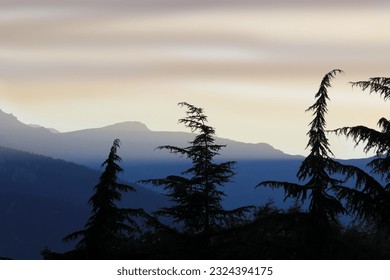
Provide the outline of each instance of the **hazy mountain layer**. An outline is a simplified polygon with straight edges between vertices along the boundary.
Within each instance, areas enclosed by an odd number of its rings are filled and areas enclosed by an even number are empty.
[[[32,127],[20,122],[12,115],[0,111],[0,145],[17,149],[27,151],[80,163],[91,163],[91,161],[96,161],[100,162],[105,156],[114,139],[119,138],[122,143],[120,153],[124,161],[145,160],[162,160],[167,159],[171,160],[172,156],[168,153],[163,151],[155,151],[156,146],[167,145],[186,146],[194,137],[192,133],[174,132],[161,132],[149,130],[144,124],[137,122],[125,122],[108,126],[101,128],[87,129],[68,133],[56,133],[52,130],[37,126]],[[218,143],[228,145],[222,152],[223,158],[238,159],[283,159],[292,157],[266,144],[262,143],[256,144],[251,144],[243,143],[226,139],[217,139]]]

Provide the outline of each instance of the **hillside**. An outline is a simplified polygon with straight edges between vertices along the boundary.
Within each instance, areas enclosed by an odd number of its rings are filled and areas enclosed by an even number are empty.
[[[0,256],[4,257],[28,259],[40,258],[39,253],[45,246],[61,251],[69,247],[62,243],[62,238],[70,232],[83,227],[90,213],[90,209],[87,203],[98,180],[100,172],[77,164],[7,148],[0,147],[0,218],[2,222],[0,234]],[[128,207],[135,208],[143,207],[148,211],[152,211],[167,203],[165,197],[152,191],[136,186],[138,192],[124,195],[122,203]]]

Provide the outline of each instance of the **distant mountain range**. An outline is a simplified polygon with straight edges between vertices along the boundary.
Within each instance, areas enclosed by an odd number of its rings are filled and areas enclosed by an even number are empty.
[[[0,218],[2,222],[0,234],[0,257],[23,258],[39,258],[39,251],[46,245],[55,250],[60,251],[68,248],[61,241],[62,237],[68,233],[81,228],[85,223],[90,212],[87,202],[100,175],[101,170],[100,165],[106,159],[114,138],[121,139],[119,154],[123,159],[121,165],[125,170],[122,179],[128,182],[135,182],[141,179],[160,178],[173,174],[177,174],[189,167],[191,163],[166,151],[154,150],[159,145],[172,145],[184,147],[194,138],[194,134],[181,132],[165,132],[151,131],[144,124],[137,122],[125,122],[100,128],[87,129],[73,132],[63,133],[36,125],[28,125],[21,123],[14,115],[5,113],[0,110]],[[304,157],[286,154],[265,143],[251,144],[218,138],[217,143],[228,145],[221,152],[220,161],[233,160],[237,161],[233,182],[226,184],[223,188],[226,194],[223,204],[228,209],[248,205],[260,205],[272,198],[277,207],[287,207],[283,200],[283,191],[266,188],[254,188],[262,180],[277,180],[297,182],[296,173]],[[150,212],[168,204],[167,198],[161,194],[161,189],[150,186],[137,186],[138,193],[124,197],[123,204],[133,208],[141,207]],[[366,163],[368,159],[346,161],[347,163],[362,166]]]
[[[22,123],[15,116],[0,111],[0,146],[3,146],[82,164],[91,168],[98,169],[101,163],[105,159],[114,139],[118,137],[121,141],[121,146],[119,154],[123,159],[122,166],[125,170],[123,178],[129,182],[135,182],[141,179],[158,178],[173,174],[177,174],[186,169],[190,163],[187,160],[171,154],[167,151],[155,150],[156,146],[169,145],[184,147],[195,137],[194,133],[150,131],[146,125],[139,122],[124,122],[100,128],[96,128],[64,133],[58,133],[37,125],[33,127]],[[257,190],[254,196],[254,187],[259,181],[280,178],[294,180],[296,171],[303,157],[288,155],[268,144],[262,143],[254,144],[244,143],[222,138],[217,138],[217,143],[227,145],[221,152],[221,156],[216,160],[237,160],[236,175],[233,182],[226,185],[226,207],[236,207],[245,204],[260,204],[276,193],[269,195],[270,191]],[[154,187],[150,189],[160,191]]]
[[[172,156],[167,153],[153,150],[158,146],[167,144],[180,146],[187,145],[188,141],[192,140],[194,136],[192,133],[151,131],[144,124],[137,122],[124,122],[100,128],[96,128],[64,133],[59,133],[52,129],[44,128],[38,125],[31,126],[21,123],[15,116],[0,111],[0,145],[3,146],[76,162],[102,161],[114,138],[118,138],[122,141],[121,154],[125,161],[142,160],[159,160],[172,159]],[[222,152],[224,158],[245,159],[291,159],[292,157],[280,151],[265,143],[251,144],[243,143],[226,139],[217,138],[218,143],[226,144],[228,146]]]
[[[170,145],[185,147],[194,137],[194,133],[150,131],[146,125],[139,122],[124,122],[100,128],[94,128],[65,133],[61,133],[36,125],[32,127],[21,122],[14,116],[0,111],[0,146],[8,147],[81,164],[94,169],[99,169],[101,164],[106,157],[114,139],[118,138],[122,141],[119,153],[123,160],[121,165],[125,170],[123,177],[127,182],[135,182],[141,179],[158,178],[173,174],[177,174],[189,167],[190,162],[186,159],[162,150],[154,150],[159,145]],[[237,161],[236,174],[232,182],[224,186],[227,196],[224,202],[226,207],[230,208],[250,204],[260,205],[272,197],[278,205],[283,203],[282,194],[268,189],[254,189],[258,182],[265,180],[281,180],[293,182],[297,182],[296,173],[304,157],[297,155],[288,155],[268,144],[262,143],[254,144],[244,143],[222,138],[217,138],[217,143],[227,145],[221,152],[220,161],[233,160]],[[144,186],[155,191],[162,191],[154,187]],[[361,162],[368,162],[364,158]]]

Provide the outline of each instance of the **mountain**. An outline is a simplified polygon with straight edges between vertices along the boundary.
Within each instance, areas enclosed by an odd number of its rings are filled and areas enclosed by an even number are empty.
[[[46,127],[41,126],[36,124],[28,124],[28,126],[35,128],[44,128]],[[54,133],[60,133],[59,131],[53,128],[47,128],[45,129],[47,129],[51,132]]]
[[[143,124],[138,122],[124,122],[100,128],[96,128],[64,133],[54,133],[49,129],[37,126],[33,127],[29,126],[18,121],[15,116],[0,111],[0,145],[21,150],[27,151],[80,163],[85,163],[89,166],[92,161],[100,161],[105,155],[107,148],[111,145],[114,138],[119,138],[122,143],[121,148],[124,161],[131,160],[171,160],[172,156],[165,152],[159,151],[154,151],[156,147],[162,145],[171,145],[184,146],[195,137],[192,133],[178,132],[170,132],[152,131]],[[249,159],[286,159],[292,157],[264,143],[252,144],[243,143],[226,139],[217,138],[217,142],[228,146],[223,151],[223,157],[234,159],[242,158]]]
[[[130,182],[135,182],[141,179],[160,178],[172,174],[178,174],[191,164],[185,158],[181,158],[164,150],[155,150],[156,146],[169,145],[184,147],[194,138],[194,133],[155,131],[151,131],[146,125],[139,122],[125,122],[102,127],[63,133],[54,133],[44,127],[32,127],[19,122],[15,116],[0,111],[0,138],[0,145],[31,152],[82,164],[91,168],[97,169],[106,157],[107,151],[115,138],[119,138],[121,142],[120,154],[123,160],[122,166],[125,170],[124,179]],[[268,144],[263,143],[253,144],[244,143],[217,137],[216,142],[227,146],[221,151],[220,161],[231,160],[237,161],[236,174],[233,182],[226,186],[227,196],[225,202],[227,207],[242,206],[242,204],[256,204],[265,202],[271,196],[268,190],[257,190],[254,194],[254,187],[259,181],[269,179],[269,175],[294,180],[296,171],[303,157],[288,155]],[[146,186],[147,188],[160,191],[157,187]],[[280,167],[277,171],[271,170],[271,166]]]
[[[70,249],[72,244],[64,244],[61,239],[69,233],[82,228],[88,219],[91,210],[87,203],[100,176],[100,172],[77,164],[7,148],[0,147],[0,219],[1,223],[0,240],[0,256],[5,257],[23,259],[33,259],[40,258],[39,252],[46,246],[59,251]],[[123,195],[122,203],[124,207],[143,208],[150,212],[168,204],[165,196],[136,185],[137,192]]]
[[[192,164],[186,159],[172,154],[165,150],[156,150],[155,148],[162,145],[170,145],[184,147],[194,138],[194,133],[157,131],[152,131],[144,124],[134,121],[123,122],[99,128],[95,128],[63,133],[53,133],[49,129],[41,127],[31,127],[18,121],[15,116],[0,111],[0,145],[62,159],[80,164],[96,169],[100,168],[101,162],[106,158],[108,150],[115,138],[119,138],[121,142],[120,154],[123,160],[121,165],[125,170],[122,178],[129,182],[136,182],[141,179],[160,178],[170,175],[178,175]],[[249,144],[221,138],[217,138],[216,143],[227,145],[221,151],[221,156],[217,157],[218,161],[234,160],[238,162],[235,168],[236,174],[232,182],[228,183],[224,189],[227,195],[224,201],[225,206],[229,208],[251,204],[259,205],[271,198],[278,205],[283,205],[283,193],[265,188],[254,188],[258,183],[264,180],[280,180],[292,182],[297,182],[296,174],[304,157],[288,155],[266,143]],[[144,186],[149,189],[162,192],[160,187]]]

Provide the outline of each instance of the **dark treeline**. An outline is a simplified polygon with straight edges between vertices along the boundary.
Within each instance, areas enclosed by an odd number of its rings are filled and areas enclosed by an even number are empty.
[[[221,204],[224,195],[223,186],[234,178],[235,161],[216,163],[215,157],[219,155],[225,146],[215,144],[215,129],[207,125],[207,117],[202,109],[184,102],[178,104],[186,109],[186,116],[178,121],[197,134],[186,148],[167,145],[157,147],[186,158],[193,164],[180,174],[168,175],[164,178],[145,179],[139,182],[153,185],[164,189],[172,204],[153,213],[147,213],[143,209],[121,208],[117,206],[123,192],[133,192],[134,187],[117,182],[117,175],[124,170],[120,167],[121,158],[116,154],[121,142],[115,138],[108,157],[103,163],[104,170],[89,202],[92,209],[91,215],[83,228],[66,236],[63,242],[77,241],[74,250],[62,253],[53,252],[47,248],[42,251],[44,259],[390,259],[390,243],[389,239],[390,223],[390,120],[383,118],[378,121],[379,131],[362,126],[340,128],[332,131],[326,130],[326,120],[328,93],[331,82],[341,70],[335,69],[325,75],[315,96],[316,102],[307,109],[314,116],[309,125],[307,148],[311,150],[296,173],[301,184],[275,181],[260,182],[256,187],[284,188],[285,198],[293,198],[296,202],[287,210],[278,209],[271,202],[264,205],[246,206],[236,209],[224,209]],[[328,132],[351,137],[357,144],[365,142],[365,151],[375,150],[376,156],[367,166],[370,174],[357,167],[343,164],[335,160],[327,138]],[[355,86],[373,93],[379,93],[386,101],[390,96],[390,78],[372,78],[367,81],[351,83]],[[354,222],[347,225],[340,222],[341,215],[349,215]],[[374,176],[378,175],[383,180],[377,181]],[[302,205],[308,205],[304,210]]]

